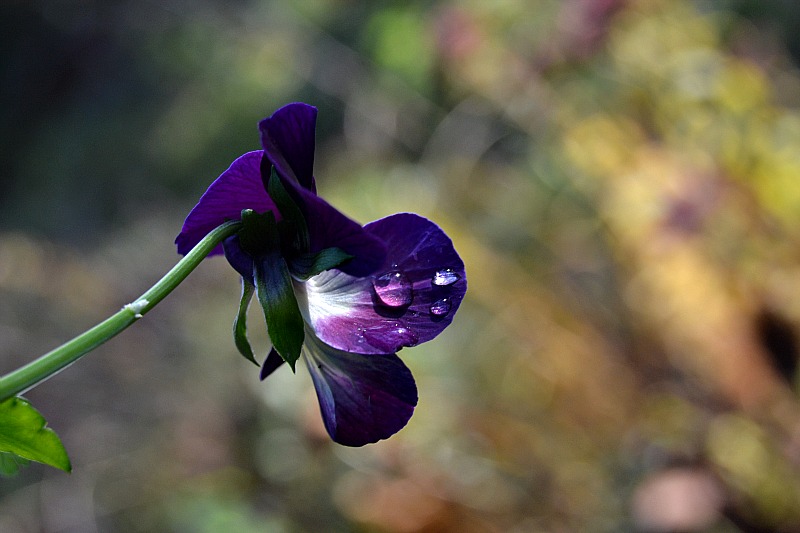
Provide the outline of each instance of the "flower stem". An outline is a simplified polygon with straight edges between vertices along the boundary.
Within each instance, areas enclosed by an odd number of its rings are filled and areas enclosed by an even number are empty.
[[[119,333],[138,320],[178,286],[220,242],[237,232],[241,225],[240,221],[229,221],[216,228],[207,235],[172,268],[165,276],[133,302],[124,306],[121,310],[95,326],[35,360],[5,375],[0,378],[0,402],[30,389],[44,381]]]

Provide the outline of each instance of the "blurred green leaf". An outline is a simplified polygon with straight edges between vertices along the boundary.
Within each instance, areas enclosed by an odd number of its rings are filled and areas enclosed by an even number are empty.
[[[415,6],[409,6],[388,8],[377,11],[366,26],[366,39],[365,48],[371,52],[376,63],[387,70],[397,74],[417,89],[427,90],[430,82],[430,76],[433,66],[433,56],[430,52],[433,46],[426,14]]]
[[[0,451],[7,454],[3,459],[0,468],[5,474],[11,460],[23,465],[25,460],[37,461],[58,468],[67,472],[71,472],[71,465],[66,451],[60,439],[53,430],[46,427],[46,419],[23,398],[12,398],[0,404]]]

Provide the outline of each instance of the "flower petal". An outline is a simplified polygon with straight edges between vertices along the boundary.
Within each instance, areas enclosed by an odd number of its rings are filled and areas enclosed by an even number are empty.
[[[212,183],[186,218],[182,229],[175,241],[179,253],[185,255],[204,237],[216,227],[228,220],[238,220],[243,209],[252,209],[258,212],[275,211],[277,217],[277,210],[265,190],[261,179],[260,164],[263,155],[263,151],[255,151],[244,154],[234,161],[229,168]],[[223,249],[221,244],[208,255],[222,254]]]
[[[242,249],[238,235],[232,235],[223,242],[225,257],[231,266],[251,285],[255,284],[253,273],[254,263],[254,259]]]
[[[388,250],[384,264],[374,275],[366,277],[351,276],[336,270],[327,271],[311,278],[304,284],[294,284],[303,316],[322,341],[338,349],[362,354],[395,352],[405,346],[412,346],[432,339],[449,325],[463,298],[467,287],[464,265],[446,234],[431,221],[414,214],[400,213],[369,224],[364,229],[386,243]]]
[[[262,143],[265,149],[265,161],[274,166],[284,187],[302,212],[309,234],[310,248],[303,253],[317,253],[324,249],[337,247],[354,258],[339,267],[343,271],[356,277],[371,274],[384,261],[385,247],[380,239],[366,232],[360,224],[347,217],[317,195],[313,177],[314,137],[317,109],[302,103],[293,103],[283,107],[259,124],[262,135]],[[269,183],[270,164],[261,164],[263,183]]]
[[[315,107],[302,103],[293,103],[280,108],[269,117],[259,122],[262,144],[269,160],[275,167],[278,173],[283,176],[299,183],[304,188],[316,193],[313,175],[313,168],[315,148],[315,130],[317,111]]]
[[[340,271],[353,276],[366,276],[376,271],[384,262],[386,255],[386,246],[383,240],[340,212],[321,198],[293,184],[289,184],[298,199],[298,204],[306,221],[310,237],[310,254],[315,254],[329,248],[337,248],[353,257],[336,268]],[[240,248],[238,235],[234,235],[225,241],[225,255],[231,265],[248,280],[252,282],[252,258]]]
[[[307,330],[304,357],[317,393],[322,416],[327,431],[335,442],[349,446],[360,446],[390,437],[405,426],[412,415],[418,399],[416,385],[410,371],[395,354],[376,354],[368,355],[344,352],[328,346]]]
[[[300,201],[300,206],[305,216],[310,238],[310,253],[316,253],[327,248],[337,247],[354,257],[337,268],[341,271],[354,276],[365,276],[374,272],[384,262],[386,255],[386,246],[381,238],[368,232],[358,223],[347,217],[321,198],[307,191],[298,189]]]
[[[261,368],[260,375],[260,380],[264,380],[285,362],[285,361],[273,347],[270,351]]]

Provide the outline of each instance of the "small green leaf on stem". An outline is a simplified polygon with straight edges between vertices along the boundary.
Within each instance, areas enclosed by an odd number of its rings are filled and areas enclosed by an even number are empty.
[[[60,439],[52,429],[46,427],[46,419],[25,400],[16,396],[0,403],[0,452],[7,452],[25,459],[39,462],[70,472],[71,466],[67,453]],[[4,462],[8,460],[6,455]]]

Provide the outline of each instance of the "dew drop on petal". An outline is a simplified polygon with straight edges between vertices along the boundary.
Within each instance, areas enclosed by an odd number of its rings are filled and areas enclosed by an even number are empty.
[[[409,347],[416,346],[419,342],[419,338],[413,331],[401,326],[397,328],[396,333],[400,336],[404,338],[404,345]]]
[[[433,275],[432,280],[432,284],[439,286],[447,286],[451,285],[459,280],[460,276],[450,268],[448,268],[439,270]]]
[[[441,317],[447,315],[451,308],[451,301],[447,298],[442,298],[433,303],[430,308],[430,313],[435,316]]]
[[[401,272],[397,271],[393,271],[381,275],[373,279],[373,286],[378,299],[385,305],[389,307],[401,307],[410,305],[412,300],[412,285],[405,275]]]

